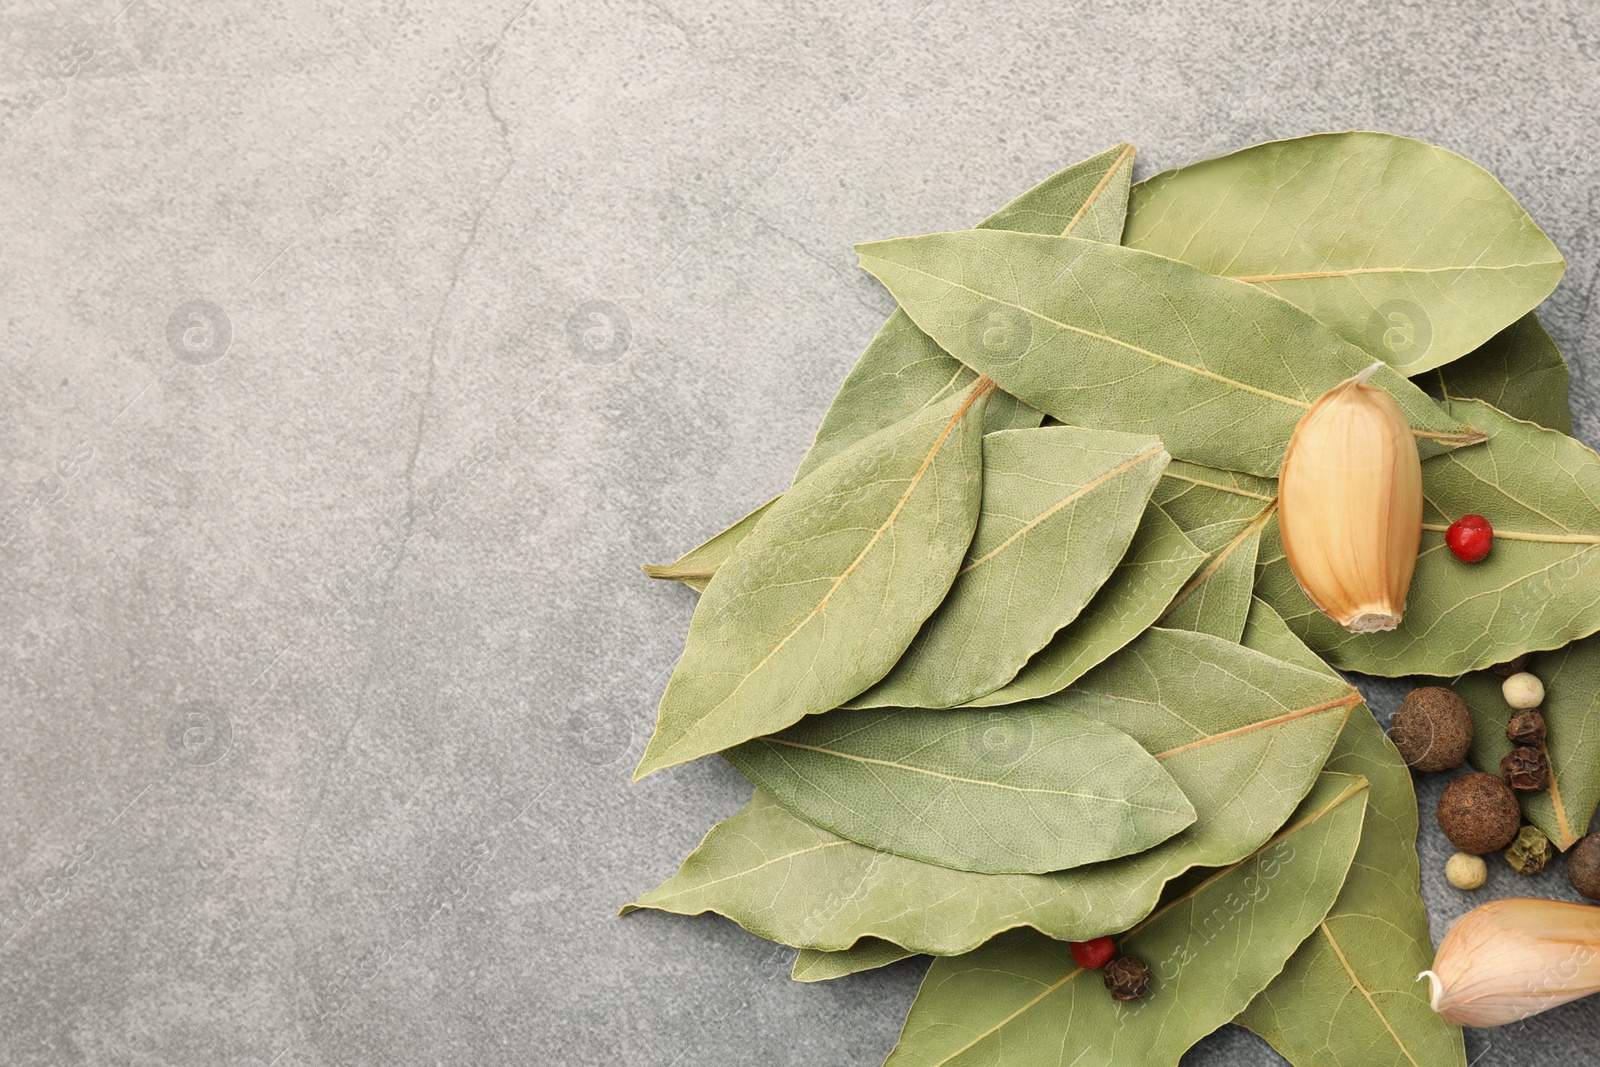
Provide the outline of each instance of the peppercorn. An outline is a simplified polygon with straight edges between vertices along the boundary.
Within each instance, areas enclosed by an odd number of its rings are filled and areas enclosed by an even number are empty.
[[[1506,848],[1515,837],[1521,824],[1521,813],[1514,794],[1507,783],[1497,776],[1479,772],[1470,772],[1454,779],[1443,792],[1437,806],[1437,819],[1445,835],[1458,850],[1473,854],[1482,854]]]
[[[1391,739],[1407,764],[1420,771],[1429,772],[1453,769],[1465,760],[1473,738],[1473,720],[1466,701],[1445,686],[1416,687],[1407,694],[1392,720]]]
[[[1478,563],[1489,554],[1493,543],[1493,528],[1486,519],[1478,515],[1466,515],[1453,522],[1446,531],[1445,538],[1447,545],[1458,560],[1468,563]]]
[[[1590,833],[1579,840],[1567,855],[1567,867],[1569,880],[1573,888],[1581,895],[1591,900],[1600,901],[1600,834]]]
[[[1526,792],[1544,789],[1549,784],[1550,768],[1548,758],[1542,748],[1527,745],[1514,748],[1511,753],[1502,759],[1500,766],[1501,774],[1513,789]]]
[[[1529,876],[1542,872],[1556,850],[1546,836],[1536,827],[1529,825],[1521,828],[1511,846],[1505,850],[1504,857],[1513,869],[1522,875]]]
[[[1070,951],[1075,962],[1084,969],[1098,969],[1106,965],[1115,956],[1115,945],[1113,939],[1107,935],[1086,941],[1069,943]]]
[[[1502,684],[1502,692],[1507,704],[1514,709],[1521,710],[1537,708],[1544,702],[1545,690],[1541,681],[1534,675],[1525,671],[1508,677]]]
[[[1503,679],[1524,671],[1531,659],[1531,653],[1524,653],[1512,659],[1493,665],[1488,668],[1491,673]]]
[[[1131,1001],[1143,997],[1148,991],[1150,969],[1147,964],[1139,958],[1129,955],[1124,955],[1107,964],[1104,970],[1103,980],[1113,999],[1119,1001]]]
[[[1445,870],[1447,879],[1452,886],[1464,890],[1473,890],[1482,886],[1487,879],[1487,867],[1485,861],[1479,856],[1456,851],[1447,862]]]
[[[1509,720],[1506,730],[1506,738],[1517,746],[1538,746],[1546,740],[1546,722],[1539,710],[1529,709],[1516,712]]]

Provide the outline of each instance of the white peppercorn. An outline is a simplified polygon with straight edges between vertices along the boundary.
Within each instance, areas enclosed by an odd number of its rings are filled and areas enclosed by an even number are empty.
[[[1511,708],[1521,710],[1537,708],[1544,702],[1545,690],[1541,681],[1530,672],[1521,672],[1507,678],[1502,685],[1502,693],[1507,703]]]
[[[1447,879],[1453,887],[1464,890],[1473,890],[1483,886],[1487,876],[1487,865],[1482,857],[1461,852],[1457,852],[1451,856],[1446,865],[1445,871]]]

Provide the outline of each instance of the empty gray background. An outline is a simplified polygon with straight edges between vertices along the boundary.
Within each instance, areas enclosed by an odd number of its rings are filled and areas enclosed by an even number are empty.
[[[1094,3],[751,3],[368,0],[11,2],[4,4],[0,192],[0,646],[0,1060],[12,1064],[876,1064],[889,1049],[922,970],[915,962],[829,985],[791,984],[789,955],[716,918],[612,917],[617,906],[666,877],[712,823],[743,805],[749,786],[714,759],[628,783],[695,602],[689,590],[647,582],[637,564],[666,561],[784,486],[846,370],[893,304],[854,264],[851,242],[967,226],[1055,170],[1126,138],[1140,147],[1139,175],[1272,137],[1357,126],[1411,134],[1465,153],[1499,176],[1564,250],[1570,266],[1544,320],[1573,364],[1580,435],[1600,441],[1600,351],[1594,338],[1600,19],[1592,3]],[[1582,1003],[1468,1043],[1481,1064],[1578,1063],[1600,1037],[1600,1003]],[[1563,893],[1561,870],[1527,883],[1495,861],[1490,888],[1470,901],[1443,884],[1444,846],[1429,816],[1421,848],[1435,931],[1487,894]],[[1277,1063],[1257,1039],[1228,1029],[1193,1051],[1186,1064]]]

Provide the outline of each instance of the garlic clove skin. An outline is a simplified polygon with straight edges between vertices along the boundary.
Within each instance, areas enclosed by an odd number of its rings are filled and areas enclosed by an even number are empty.
[[[1438,948],[1433,969],[1418,975],[1430,979],[1430,1005],[1450,1024],[1474,1027],[1493,1027],[1515,1022],[1600,990],[1600,906],[1530,898],[1509,898],[1486,903],[1466,913],[1452,926]]]
[[[1315,606],[1351,633],[1393,630],[1401,622],[1420,543],[1423,505],[1420,458],[1413,435],[1397,402],[1386,392],[1365,382],[1384,364],[1378,363],[1325,393],[1312,405],[1291,436],[1280,471],[1279,522],[1286,559],[1297,581]]]

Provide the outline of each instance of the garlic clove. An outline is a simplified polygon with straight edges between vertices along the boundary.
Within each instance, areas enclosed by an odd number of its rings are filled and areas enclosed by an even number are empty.
[[[1324,393],[1310,408],[1291,436],[1280,471],[1279,522],[1285,557],[1299,584],[1317,608],[1353,633],[1393,630],[1400,623],[1417,557],[1422,527],[1422,490],[1420,456],[1402,409],[1388,393],[1366,382],[1383,364],[1379,363]]]
[[[1517,1021],[1600,990],[1600,906],[1529,898],[1511,898],[1489,902],[1466,913],[1450,928],[1437,951],[1433,968],[1418,975],[1430,981],[1430,1005],[1450,1024],[1475,1027],[1494,1027]]]

